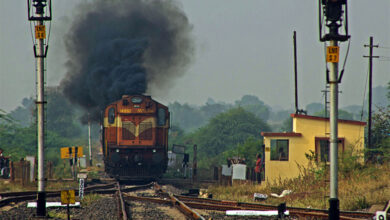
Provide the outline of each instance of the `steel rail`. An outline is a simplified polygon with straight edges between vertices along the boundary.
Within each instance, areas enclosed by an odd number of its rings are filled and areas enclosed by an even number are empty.
[[[199,198],[191,197],[187,196],[175,195],[177,198],[183,201],[194,201],[212,204],[230,205],[232,206],[248,208],[252,209],[271,210],[276,210],[278,206],[259,204],[252,203],[248,203],[233,201],[221,200],[217,200],[205,198]],[[340,215],[347,217],[356,217],[360,218],[362,217],[367,218],[371,218],[376,214],[364,212],[344,211],[340,211]],[[320,209],[313,209],[294,207],[286,207],[289,209],[290,213],[293,211],[298,213],[309,212],[324,213],[322,214],[328,215],[328,210]]]
[[[217,211],[238,210],[246,210],[246,207],[242,207],[231,205],[223,204],[209,203],[195,202],[187,201],[183,203],[192,208],[198,209],[213,210]],[[171,204],[171,201],[157,198],[144,197],[125,195],[126,198],[129,199],[133,200],[151,202],[168,205]],[[292,216],[305,217],[328,218],[328,214],[315,212],[292,211],[290,211],[289,209],[291,217]],[[345,220],[356,220],[356,218],[353,218],[345,216],[340,216],[340,219]],[[254,209],[257,210],[271,210],[269,209]],[[274,210],[276,209],[271,209]]]
[[[161,188],[161,186],[156,183],[154,183],[155,190],[158,192],[161,192],[168,195],[171,200],[172,205],[177,208],[184,214],[192,219],[201,220],[205,220],[205,218],[199,214],[199,213],[192,209],[184,203],[175,197],[172,193],[168,193]]]
[[[13,202],[21,202],[25,201],[34,200],[36,199],[36,192],[29,191],[27,192],[15,192],[3,193],[0,195],[6,195],[5,198],[0,199],[0,208],[5,206]],[[99,186],[92,186],[88,188],[86,188],[84,193],[87,194],[114,194],[117,192],[117,188],[108,188],[107,190],[107,187],[115,186],[115,183],[109,183],[111,184],[107,184]],[[154,185],[152,183],[144,185],[131,187],[122,189],[122,192],[130,192],[139,190],[141,189],[150,188]],[[46,191],[46,197],[60,197],[61,193],[61,191]],[[75,188],[75,193],[78,194],[79,190]]]
[[[37,193],[37,191],[23,191],[19,192],[0,192],[0,196],[1,198],[8,197],[23,196],[32,195],[36,195]],[[102,184],[85,187],[84,191],[90,191],[103,189],[107,189],[115,187],[115,183],[109,183],[107,184]],[[56,190],[52,191],[46,191],[47,194],[59,193],[62,191],[60,190]],[[78,192],[78,190],[74,191],[77,192]]]
[[[117,194],[119,198],[118,201],[119,199],[119,206],[118,206],[120,218],[121,216],[123,220],[127,220],[128,219],[126,210],[126,206],[124,202],[123,196],[121,190],[121,186],[118,181],[117,184]]]

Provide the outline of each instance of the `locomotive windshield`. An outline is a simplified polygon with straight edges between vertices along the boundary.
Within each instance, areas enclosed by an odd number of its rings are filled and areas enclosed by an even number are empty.
[[[115,119],[115,107],[114,109],[113,107],[109,109],[108,114],[108,121],[110,124],[114,123]]]

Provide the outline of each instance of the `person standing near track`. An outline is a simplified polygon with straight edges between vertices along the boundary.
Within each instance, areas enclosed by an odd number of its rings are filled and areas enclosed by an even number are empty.
[[[256,181],[260,184],[261,184],[261,169],[262,163],[261,158],[261,154],[259,154],[261,153],[257,154],[256,159],[257,157],[256,161],[255,170],[256,177]]]

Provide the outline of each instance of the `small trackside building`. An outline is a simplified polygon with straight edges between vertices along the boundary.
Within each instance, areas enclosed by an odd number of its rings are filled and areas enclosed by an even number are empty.
[[[296,114],[291,114],[293,121],[293,131],[280,133],[264,132],[261,133],[264,138],[265,150],[265,180],[271,183],[280,179],[286,179],[298,177],[300,173],[300,167],[305,168],[309,166],[309,161],[305,155],[314,152],[316,162],[329,162],[329,147],[330,127],[329,118]],[[365,122],[348,120],[338,120],[338,136],[339,142],[338,147],[340,155],[347,150],[356,154],[362,154],[364,147],[364,132]]]

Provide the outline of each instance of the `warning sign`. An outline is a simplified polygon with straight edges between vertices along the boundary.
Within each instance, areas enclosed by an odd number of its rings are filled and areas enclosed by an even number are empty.
[[[35,27],[35,38],[38,39],[44,39],[46,38],[45,25],[38,25],[36,26]]]
[[[65,190],[61,191],[61,203],[62,205],[69,204],[75,204],[75,191],[73,190]]]
[[[83,147],[79,146],[77,147],[65,147],[61,148],[61,158],[64,159],[74,158],[76,153],[78,158],[83,157]]]
[[[327,47],[326,60],[327,62],[336,63],[340,62],[339,61],[339,47],[337,46],[329,46]]]

